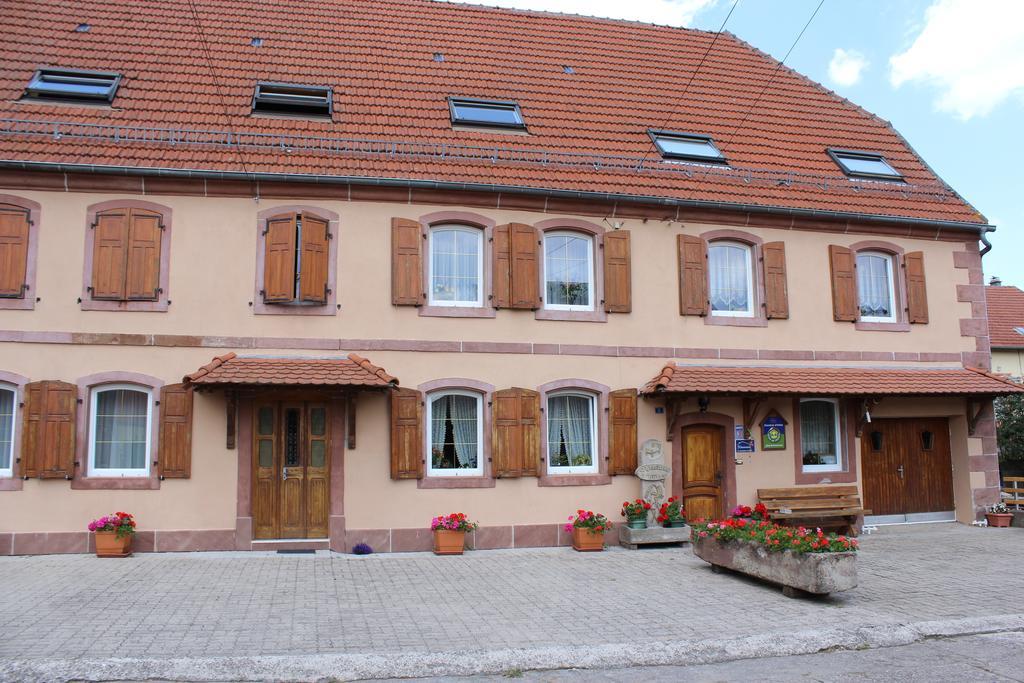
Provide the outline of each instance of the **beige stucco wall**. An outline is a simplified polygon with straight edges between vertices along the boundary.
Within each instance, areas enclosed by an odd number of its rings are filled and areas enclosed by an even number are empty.
[[[414,308],[390,305],[390,219],[395,216],[414,218],[453,207],[329,201],[302,202],[340,213],[338,299],[341,309],[335,317],[255,316],[249,305],[254,295],[257,213],[270,207],[301,202],[226,198],[144,197],[172,208],[173,216],[169,297],[173,303],[166,313],[81,311],[77,301],[81,289],[87,206],[127,196],[110,194],[21,192],[17,194],[42,203],[37,294],[42,300],[32,312],[0,311],[0,329],[243,336],[509,341],[783,349],[973,352],[973,340],[960,337],[959,319],[971,317],[970,303],[956,303],[956,284],[967,284],[967,270],[954,268],[952,252],[963,249],[962,243],[919,239],[885,238],[908,249],[925,252],[930,319],[929,325],[915,325],[909,333],[855,331],[852,324],[832,321],[827,245],[848,245],[873,236],[751,228],[747,231],[765,239],[786,241],[791,319],[772,321],[767,327],[741,328],[704,325],[703,319],[678,315],[676,234],[699,234],[722,226],[622,219],[622,228],[632,230],[633,313],[609,315],[607,323],[537,321],[530,311],[502,311],[492,320],[420,317]],[[558,217],[521,211],[480,210],[493,221],[534,223]]]
[[[1024,377],[1024,349],[992,349],[992,368],[995,373],[1007,374],[1015,378],[1020,378]]]
[[[415,308],[390,305],[389,227],[392,216],[413,218],[452,207],[303,201],[339,213],[338,315],[321,317],[259,316],[252,313],[258,212],[270,207],[301,202],[185,197],[145,197],[173,209],[169,312],[82,312],[76,300],[81,292],[86,206],[120,195],[13,192],[42,203],[36,296],[41,298],[34,311],[0,311],[0,331],[131,333],[237,337],[514,341],[568,344],[871,351],[946,352],[974,351],[974,339],[960,336],[959,319],[971,317],[970,304],[956,302],[956,284],[967,284],[967,270],[953,268],[953,252],[964,248],[961,243],[886,237],[908,250],[925,251],[931,322],[903,333],[856,331],[852,324],[832,321],[827,244],[852,244],[872,236],[749,228],[759,238],[786,241],[791,317],[761,327],[712,327],[699,318],[678,316],[676,234],[698,234],[721,226],[623,220],[623,228],[632,230],[633,313],[608,315],[608,323],[537,321],[531,311],[500,311],[495,319],[421,318]],[[383,397],[366,395],[358,403],[358,448],[345,452],[345,510],[348,529],[423,527],[434,514],[462,509],[485,525],[559,522],[578,507],[594,508],[616,517],[622,500],[640,493],[637,479],[617,476],[608,486],[538,487],[536,479],[501,480],[491,489],[424,490],[412,482],[389,479],[387,411]],[[23,491],[0,492],[0,531],[79,531],[89,519],[117,508],[133,511],[144,529],[233,529],[236,516],[237,452],[225,449],[223,399],[205,394],[196,400],[191,480],[164,481],[159,491],[73,491],[65,481],[25,481]],[[463,376],[501,387],[534,387],[559,379],[587,379],[615,389],[642,386],[670,358],[426,353],[362,351],[410,387],[435,379]],[[0,369],[39,379],[75,380],[95,372],[136,371],[173,383],[217,355],[238,348],[182,348],[0,343]],[[786,451],[745,455],[737,470],[737,502],[753,504],[757,487],[793,485],[794,457],[791,437]],[[878,415],[962,415],[962,402],[891,400],[879,406]],[[665,416],[654,412],[659,402],[640,400],[639,439],[665,439]],[[554,216],[515,211],[479,211],[493,221],[534,223]],[[981,450],[954,419],[954,463],[966,462],[966,449]],[[715,400],[715,409],[743,421],[740,400]],[[957,480],[957,506],[970,515],[970,485]],[[791,400],[781,399],[763,405],[777,408],[793,427]],[[320,352],[262,348],[248,353],[314,355]]]

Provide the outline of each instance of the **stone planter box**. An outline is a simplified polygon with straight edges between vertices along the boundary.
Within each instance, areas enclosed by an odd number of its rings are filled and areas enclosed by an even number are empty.
[[[834,553],[794,553],[790,551],[770,552],[761,545],[739,541],[721,542],[711,537],[694,537],[693,550],[696,556],[711,564],[714,571],[721,571],[726,568],[783,586],[783,593],[789,597],[796,597],[804,593],[821,595],[848,590],[857,587],[856,552]]]
[[[633,529],[623,525],[619,525],[618,529],[620,545],[628,549],[635,550],[639,545],[656,544],[681,544],[690,541],[691,531],[689,526],[669,528],[659,526],[642,529]]]

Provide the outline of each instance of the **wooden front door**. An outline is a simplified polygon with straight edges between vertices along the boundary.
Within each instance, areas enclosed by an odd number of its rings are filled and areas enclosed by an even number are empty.
[[[326,538],[328,534],[328,521],[330,497],[330,452],[329,413],[327,403],[303,402],[257,401],[254,408],[253,483],[252,501],[253,533],[255,539],[300,538]]]
[[[949,429],[946,418],[915,418],[911,419],[880,419],[864,425],[861,442],[864,506],[874,515],[886,515],[952,511],[954,509]]]
[[[681,494],[688,519],[717,519],[724,516],[722,488],[722,459],[723,431],[721,427],[712,425],[695,425],[683,429],[681,435],[682,459],[682,487]]]

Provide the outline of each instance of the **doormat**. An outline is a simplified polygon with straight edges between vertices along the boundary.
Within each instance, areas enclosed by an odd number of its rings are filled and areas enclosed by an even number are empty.
[[[276,554],[315,554],[315,549],[278,549]]]

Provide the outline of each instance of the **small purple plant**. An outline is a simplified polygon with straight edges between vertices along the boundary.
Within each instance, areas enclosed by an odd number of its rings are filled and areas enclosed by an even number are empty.
[[[373,553],[373,549],[368,544],[364,543],[359,543],[354,546],[352,550],[353,554],[358,555],[368,555]]]

